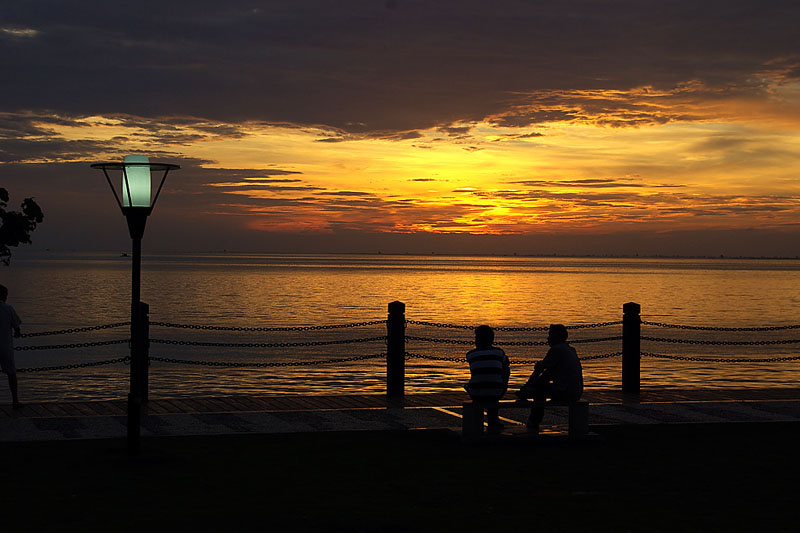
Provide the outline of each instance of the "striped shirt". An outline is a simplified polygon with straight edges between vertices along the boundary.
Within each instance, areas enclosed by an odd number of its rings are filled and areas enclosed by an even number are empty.
[[[476,348],[467,353],[466,357],[469,364],[471,377],[465,388],[471,397],[492,398],[497,398],[505,394],[510,373],[510,366],[508,358],[502,349],[494,347]]]

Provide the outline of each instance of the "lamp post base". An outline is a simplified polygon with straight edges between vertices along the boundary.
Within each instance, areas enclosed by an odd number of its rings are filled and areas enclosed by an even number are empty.
[[[127,443],[129,455],[138,455],[140,448],[140,433],[141,411],[141,399],[131,394],[128,395],[127,412]]]

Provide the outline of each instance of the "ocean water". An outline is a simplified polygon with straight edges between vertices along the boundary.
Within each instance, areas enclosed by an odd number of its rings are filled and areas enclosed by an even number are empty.
[[[389,301],[404,301],[410,339],[407,345],[406,392],[459,391],[469,375],[465,364],[457,361],[470,347],[471,329],[415,324],[423,322],[460,326],[543,327],[553,322],[576,326],[620,321],[624,302],[640,303],[643,321],[709,327],[769,327],[800,324],[800,264],[799,260],[492,257],[380,255],[246,255],[236,254],[174,255],[144,253],[141,299],[149,304],[151,322],[231,328],[267,328],[350,324],[385,320]],[[176,397],[228,394],[329,394],[385,391],[384,340],[385,326],[380,323],[347,328],[264,331],[197,329],[151,326],[151,357],[184,362],[154,361],[150,368],[151,397]],[[0,282],[10,288],[9,300],[24,321],[23,334],[102,325],[130,320],[130,259],[119,254],[21,253],[14,256],[11,267],[0,269]],[[706,344],[642,341],[642,352],[699,360],[669,360],[649,356],[642,358],[642,387],[701,387],[705,388],[796,387],[800,378],[800,361],[741,362],[745,359],[800,356],[800,329],[769,331],[703,331],[643,326],[643,336],[702,342]],[[22,398],[33,400],[124,398],[128,391],[129,367],[121,362],[101,366],[20,373]],[[50,346],[54,348],[16,351],[17,368],[35,368],[111,360],[128,354],[127,344],[75,347],[71,345],[125,339],[130,335],[127,326],[99,330],[17,339],[18,347]],[[512,387],[525,381],[535,360],[543,356],[546,331],[499,331],[496,340],[512,358]],[[619,353],[620,340],[597,340],[621,335],[620,324],[571,329],[571,339],[582,357]],[[619,388],[621,358],[613,357],[584,361],[586,388]],[[713,344],[717,342],[783,342],[778,344],[736,346]],[[185,343],[231,343],[239,346],[200,346]],[[8,400],[7,386],[1,383],[0,402]],[[707,362],[712,357],[739,360],[735,362]],[[328,359],[365,357],[333,364]],[[214,365],[242,363],[240,369]]]

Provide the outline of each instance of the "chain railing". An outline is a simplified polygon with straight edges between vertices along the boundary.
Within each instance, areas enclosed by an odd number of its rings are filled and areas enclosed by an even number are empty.
[[[384,341],[386,340],[386,335],[372,337],[319,341],[270,343],[229,343],[179,340],[157,339],[149,339],[152,344],[162,344],[188,346],[219,347],[252,348],[275,348],[298,347],[307,347],[329,345],[336,345]]]
[[[443,339],[426,337],[412,336],[405,336],[406,340],[413,340],[417,341],[441,344],[466,345],[474,345],[474,340],[450,339]],[[546,341],[496,341],[494,344],[498,346],[544,346],[548,344]],[[610,341],[621,340],[623,336],[613,336],[611,337],[580,339],[574,339],[570,340],[570,344],[588,343]]]
[[[213,361],[174,357],[149,356],[149,361],[173,364],[229,368],[305,367],[389,358],[393,349],[405,361],[413,359],[463,364],[466,358],[462,355],[452,356],[405,351],[405,343],[414,342],[445,346],[468,346],[475,343],[472,339],[441,338],[433,336],[405,335],[405,327],[410,325],[433,328],[472,331],[476,326],[472,325],[405,319],[404,315],[392,338],[390,320],[383,319],[339,324],[263,327],[207,325],[155,321],[149,322],[149,326],[197,331],[260,333],[327,331],[386,325],[387,335],[323,340],[306,340],[295,342],[223,342],[199,339],[147,339],[151,345],[220,348],[256,349],[305,348],[386,342],[388,351],[373,354],[300,360],[260,361]],[[800,339],[719,340],[663,337],[642,335],[640,326],[679,330],[713,332],[768,332],[798,330],[800,325],[744,327],[697,326],[640,320],[636,310],[635,321],[637,328],[626,330],[626,326],[635,322],[613,321],[568,325],[568,330],[584,330],[622,325],[622,335],[569,340],[573,344],[583,344],[622,341],[623,351],[586,355],[579,358],[585,362],[623,357],[623,374],[626,357],[706,363],[754,364],[800,361],[800,355],[781,355],[769,357],[730,357],[666,354],[643,351],[638,347],[641,342],[670,344],[688,346],[787,346],[800,344]],[[17,351],[65,350],[129,344],[130,338],[90,342],[21,346],[15,347]],[[19,368],[18,372],[36,372],[78,369],[130,362],[130,355],[106,360],[30,368]],[[130,322],[116,322],[94,326],[72,328],[22,334],[23,338],[83,333],[130,326]],[[503,347],[538,347],[548,345],[544,340],[515,340],[512,335],[512,340],[498,340],[495,345]],[[493,329],[498,332],[520,333],[548,331],[549,326],[500,326]],[[536,359],[512,357],[511,364],[520,365],[535,363]],[[391,339],[400,340],[403,347],[399,352],[391,347]]]
[[[783,345],[800,343],[800,339],[778,340],[743,341],[723,341],[703,340],[666,338],[642,336],[640,340],[665,343],[680,344],[707,345],[732,346],[751,346],[774,345]]]
[[[104,346],[129,343],[131,339],[127,338],[125,339],[121,339],[105,341],[78,343],[66,344],[44,345],[22,346],[18,346],[13,349],[17,351],[46,350],[59,349],[71,349]]]
[[[716,357],[696,356],[683,356],[667,355],[648,352],[641,352],[641,356],[661,359],[696,362],[738,363],[761,363],[791,361],[796,361],[800,360],[800,356],[784,356],[764,358],[741,357],[729,358]]]
[[[655,327],[679,329],[690,330],[713,331],[739,332],[760,331],[776,331],[783,330],[800,329],[800,325],[771,326],[757,327],[727,327],[705,326],[697,326],[673,324],[662,323],[658,322],[642,321],[641,324]]]
[[[106,360],[80,363],[55,366],[32,367],[24,368],[18,368],[16,372],[27,373],[64,370],[86,368],[108,365],[118,363],[128,363],[130,360],[130,355],[118,358]]]
[[[614,352],[603,354],[591,355],[585,356],[581,356],[578,358],[582,361],[587,361],[604,359],[620,357],[624,354],[620,351],[621,352]]]
[[[127,326],[131,325],[130,321],[126,322],[120,322],[95,326],[73,328],[51,331],[29,333],[21,334],[19,338],[25,338],[43,336],[47,336],[68,334],[84,332],[101,330]]]
[[[251,362],[236,362],[206,361],[190,360],[174,358],[156,357],[149,357],[149,361],[155,361],[167,363],[204,366],[235,368],[263,368],[286,367],[316,366],[320,365],[338,363],[360,361],[382,357],[386,356],[385,352],[376,354],[356,356],[351,357],[333,358],[321,360],[295,361]]]
[[[723,340],[687,339],[641,336],[639,340],[659,343],[706,346],[780,346],[800,343],[800,339],[753,340]],[[642,352],[640,356],[666,360],[712,363],[732,363],[736,364],[751,363],[770,363],[800,360],[800,356],[746,357],[725,357],[703,356],[672,355],[649,352]],[[694,331],[725,332],[770,332],[800,329],[800,325],[767,326],[755,327],[737,327],[697,326],[646,321],[641,321],[642,325],[655,327]]]
[[[385,324],[387,320],[376,320],[343,324],[323,325],[301,326],[261,327],[216,326],[207,325],[182,324],[166,322],[150,322],[150,326],[157,326],[173,328],[200,330],[229,331],[266,332],[302,331],[321,330],[344,329],[374,325]]]
[[[355,344],[386,341],[386,335],[343,339],[296,342],[217,342],[171,339],[146,339],[151,344],[204,347],[261,348],[287,348],[310,347]],[[385,353],[376,354],[296,361],[245,362],[202,361],[163,357],[148,357],[149,361],[234,368],[299,367],[359,361],[385,356]],[[385,324],[387,320],[376,320],[340,324],[274,327],[249,327],[184,324],[150,321],[149,326],[197,330],[248,332],[276,332],[338,330]],[[130,338],[90,342],[16,346],[14,351],[66,350],[116,345],[130,343]],[[40,372],[87,368],[131,361],[130,355],[108,360],[36,367],[18,368],[17,372]],[[129,326],[131,322],[119,322],[108,324],[22,334],[20,338],[73,334]]]
[[[406,324],[427,326],[429,327],[455,329],[470,330],[474,330],[478,325],[462,325],[454,324],[412,320],[406,320]],[[549,326],[513,327],[501,326],[493,327],[494,331],[508,332],[539,331],[548,331]],[[603,322],[588,324],[580,324],[565,326],[569,329],[581,329],[596,328],[614,325],[621,325],[622,321],[612,321],[610,322]]]
[[[406,352],[405,356],[407,360],[414,359],[419,359],[446,362],[467,363],[467,360],[465,356],[455,357],[448,357],[436,356],[425,354]],[[582,361],[586,361],[604,359],[622,356],[622,352],[614,352],[610,353],[584,356],[578,357]],[[536,363],[539,359],[521,358],[515,357],[509,361],[511,365]]]

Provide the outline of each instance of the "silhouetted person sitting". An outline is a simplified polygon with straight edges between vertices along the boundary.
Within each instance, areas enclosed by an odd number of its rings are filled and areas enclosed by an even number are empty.
[[[473,401],[496,402],[500,400],[507,390],[510,373],[510,366],[508,358],[503,350],[493,346],[494,338],[494,331],[490,326],[482,325],[475,329],[475,342],[476,348],[468,352],[466,357],[469,364],[471,377],[465,388]],[[494,432],[502,430],[503,426],[499,421],[498,407],[486,407],[488,430]]]
[[[7,304],[8,289],[4,286],[0,284],[0,368],[7,376],[12,397],[13,407],[16,409],[21,407],[18,396],[17,374],[15,365],[12,332],[14,336],[19,337],[21,333],[19,328],[21,321],[13,307]]]
[[[550,347],[544,359],[536,363],[532,374],[524,386],[516,394],[519,398],[540,401],[548,399],[573,402],[579,400],[583,392],[583,379],[581,363],[574,348],[567,343],[568,333],[566,327],[560,324],[551,324],[549,330],[547,342]],[[538,433],[544,412],[543,407],[533,407],[527,425],[529,431]]]

